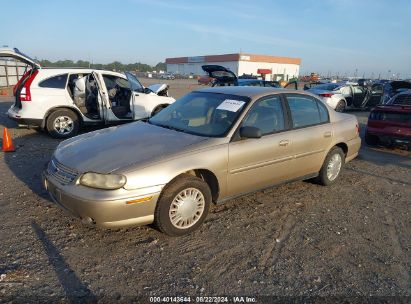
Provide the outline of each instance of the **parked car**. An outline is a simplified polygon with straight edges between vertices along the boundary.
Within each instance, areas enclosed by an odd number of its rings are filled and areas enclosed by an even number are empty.
[[[121,227],[136,224],[140,225],[154,223],[162,231],[170,235],[181,235],[191,232],[199,227],[206,217],[211,203],[222,202],[235,197],[286,182],[315,178],[321,185],[330,185],[338,180],[344,164],[357,156],[361,144],[357,118],[352,115],[335,112],[312,94],[306,92],[262,87],[244,87],[233,86],[200,89],[184,96],[145,122],[137,122],[87,133],[61,142],[44,172],[44,185],[56,203],[86,223],[106,227]]]
[[[256,79],[253,75],[251,79],[244,78],[245,74],[240,78],[236,76],[236,74],[230,70],[222,66],[218,65],[203,65],[202,68],[211,78],[215,79],[212,84],[212,86],[251,86],[274,87],[279,88],[283,87],[288,88],[293,88],[297,90],[297,83],[298,82],[294,81],[287,83],[283,86],[277,81],[268,81]]]
[[[53,137],[66,138],[76,135],[81,127],[88,125],[121,123],[150,117],[173,102],[173,98],[168,96],[168,88],[166,84],[155,85],[145,88],[134,75],[128,72],[124,74],[110,71],[75,68],[43,68],[36,62],[16,49],[0,49],[0,57],[10,57],[26,63],[30,68],[14,88],[15,101],[8,111],[8,116],[22,125],[37,126],[47,130]]]
[[[351,104],[358,99],[361,100],[364,98],[363,91],[351,85],[339,83],[324,83],[322,84],[318,84],[307,90],[307,91],[317,95],[327,104],[337,112],[342,112],[348,107],[349,103]]]
[[[165,74],[160,74],[160,77],[158,78],[162,79],[173,80],[175,79],[175,76],[171,73],[163,73]]]
[[[376,145],[399,146],[411,149],[411,91],[406,91],[396,95],[388,101],[386,105],[380,105],[374,108],[370,113],[365,134],[365,140],[368,145]]]
[[[371,88],[372,99],[374,104],[385,104],[395,95],[401,92],[406,91],[411,89],[411,82],[402,80],[397,80],[393,81],[384,81],[378,82],[373,84]]]
[[[310,86],[312,88],[305,87],[306,90],[319,96],[331,107],[340,112],[350,108],[355,109],[364,109],[371,108],[379,104],[383,104],[386,99],[391,97],[396,92],[407,89],[408,83],[406,82],[402,82],[372,83],[369,81],[362,79],[359,84],[351,82],[330,83],[322,84],[318,83]]]
[[[214,80],[215,79],[207,75],[203,75],[199,77],[198,78],[198,84],[201,85],[207,85],[211,86],[213,84]]]

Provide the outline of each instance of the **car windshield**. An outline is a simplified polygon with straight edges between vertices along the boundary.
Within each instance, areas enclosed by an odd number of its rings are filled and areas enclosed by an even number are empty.
[[[186,95],[161,111],[150,119],[149,123],[166,128],[201,136],[212,137],[222,137],[227,134],[242,112],[249,101],[249,98],[240,96],[214,93],[194,92]]]
[[[133,74],[129,72],[125,72],[125,74],[127,78],[130,83],[131,88],[133,91],[140,92],[144,92],[144,88],[143,87],[138,80]]]
[[[317,90],[321,90],[332,91],[341,86],[337,84],[322,84],[320,85],[316,85],[313,89]]]

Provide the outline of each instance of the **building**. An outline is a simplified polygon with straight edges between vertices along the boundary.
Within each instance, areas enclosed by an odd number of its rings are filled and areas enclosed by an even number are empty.
[[[294,77],[298,77],[301,62],[301,58],[293,58],[262,55],[238,53],[234,54],[212,55],[205,56],[166,58],[167,72],[185,75],[203,75],[204,73],[201,67],[202,65],[209,64],[221,65],[229,69],[239,76],[246,74],[258,75],[262,72],[267,73],[266,80],[278,80],[282,79],[287,80]]]

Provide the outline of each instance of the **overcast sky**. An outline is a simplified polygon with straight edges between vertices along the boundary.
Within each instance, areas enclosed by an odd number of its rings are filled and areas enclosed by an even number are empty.
[[[116,60],[126,63],[137,62],[156,64],[168,57],[231,53],[241,52],[302,58],[302,74],[313,72],[351,74],[357,69],[358,75],[375,73],[385,77],[389,71],[411,77],[411,0],[319,0],[315,1],[233,0],[209,0],[205,1],[183,0],[118,0],[114,1],[72,0],[61,1],[43,0],[21,0],[3,2],[0,23],[0,46],[6,45],[18,48],[22,51],[39,59],[48,59],[54,61],[60,59],[80,59],[106,63]]]

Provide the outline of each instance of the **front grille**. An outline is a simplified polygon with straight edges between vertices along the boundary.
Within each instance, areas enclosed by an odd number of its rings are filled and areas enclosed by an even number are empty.
[[[48,174],[49,174],[55,178],[60,184],[65,185],[71,183],[76,179],[79,174],[78,172],[65,166],[60,163],[54,158],[49,162],[47,169]]]

